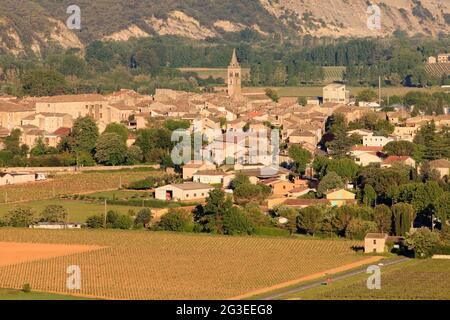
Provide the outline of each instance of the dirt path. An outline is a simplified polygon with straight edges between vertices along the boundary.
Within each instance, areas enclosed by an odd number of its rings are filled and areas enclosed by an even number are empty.
[[[237,296],[226,299],[228,300],[237,300],[248,299],[252,297],[260,295],[280,289],[296,285],[300,283],[317,279],[324,277],[328,275],[342,272],[379,261],[385,257],[379,256],[374,256],[369,258],[352,263],[348,264],[321,272],[302,277],[298,279],[292,280],[278,284],[273,286],[267,287],[249,292],[242,295]]]

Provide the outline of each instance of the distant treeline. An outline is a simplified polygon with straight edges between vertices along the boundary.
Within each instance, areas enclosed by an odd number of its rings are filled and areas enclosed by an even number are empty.
[[[384,85],[424,86],[439,85],[450,83],[449,77],[435,78],[425,72],[425,62],[428,56],[447,51],[450,44],[450,36],[444,35],[437,39],[430,39],[421,37],[407,38],[397,32],[395,37],[387,39],[346,39],[315,42],[313,38],[306,38],[295,44],[291,42],[257,40],[236,42],[226,41],[210,43],[206,41],[195,41],[172,37],[161,37],[134,39],[127,41],[104,42],[94,41],[86,47],[84,54],[76,50],[66,50],[56,47],[45,50],[42,57],[20,57],[4,56],[0,57],[0,66],[2,70],[0,81],[1,89],[4,93],[22,95],[50,95],[64,93],[93,92],[109,92],[122,88],[130,88],[142,93],[152,93],[158,87],[162,87],[193,91],[223,83],[223,79],[201,79],[194,73],[183,73],[175,69],[179,67],[226,67],[229,63],[233,47],[237,49],[238,58],[242,66],[251,69],[251,74],[244,86],[293,86],[313,84],[320,84],[324,78],[323,66],[347,66],[343,79],[349,84],[355,86],[364,86],[377,85],[380,75]]]

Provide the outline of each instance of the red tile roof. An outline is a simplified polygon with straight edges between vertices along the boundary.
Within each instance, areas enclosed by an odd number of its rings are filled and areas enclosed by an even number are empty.
[[[381,152],[383,149],[383,147],[373,146],[367,146],[357,145],[352,147],[352,151],[358,151],[375,152]]]

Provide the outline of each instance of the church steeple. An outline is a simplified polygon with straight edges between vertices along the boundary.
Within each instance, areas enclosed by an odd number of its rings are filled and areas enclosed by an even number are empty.
[[[236,49],[233,49],[232,59],[231,60],[230,67],[240,67],[238,62],[236,53]]]
[[[236,51],[234,48],[230,64],[228,67],[228,94],[229,96],[233,96],[241,93],[241,68],[238,61],[236,53]]]

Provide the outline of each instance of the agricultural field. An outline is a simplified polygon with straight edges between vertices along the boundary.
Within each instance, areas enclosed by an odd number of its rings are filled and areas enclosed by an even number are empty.
[[[85,194],[100,191],[117,189],[131,182],[139,180],[152,175],[159,175],[164,174],[160,171],[131,171],[113,172],[95,172],[61,175],[57,175],[48,180],[24,184],[12,185],[4,186],[0,187],[0,203],[17,202],[21,202],[37,200],[50,199],[69,194]]]
[[[38,230],[2,228],[0,232],[0,243],[4,242],[66,245],[72,244],[104,247],[78,253],[5,265],[0,267],[0,287],[16,289],[21,289],[27,282],[35,291],[96,298],[117,299],[223,299],[237,296],[320,272],[352,263],[365,261],[368,257],[355,252],[352,248],[361,245],[361,242],[344,240],[325,240],[294,238],[236,237],[217,236],[202,234],[187,234],[141,231],[93,230]],[[81,270],[81,290],[72,291],[66,288],[67,267],[73,265],[79,266]]]
[[[323,66],[324,76],[324,83],[330,83],[336,81],[342,81],[344,77],[344,74],[346,70],[346,66],[325,66],[324,68]]]
[[[334,282],[328,285],[307,290],[301,293],[285,297],[285,299],[312,299],[341,300],[348,299],[352,300],[357,299],[368,300],[381,299],[385,300],[416,299],[425,300],[429,299],[438,300],[450,300],[450,260],[430,260],[412,260],[396,265],[382,267],[381,272],[381,290],[369,290],[366,283],[368,275],[362,274]]]
[[[311,87],[272,87],[272,89],[276,90],[281,97],[298,97],[303,96],[307,97],[322,96],[323,92],[323,86],[317,87],[309,86]],[[430,88],[419,88],[397,87],[387,87],[382,89],[382,96],[404,95],[410,91],[418,91],[431,93],[439,91],[445,91],[445,89],[436,87]],[[244,93],[249,93],[264,92],[265,87],[245,87],[243,90]],[[352,95],[356,95],[363,90],[368,89],[377,90],[376,88],[362,87],[348,87]]]
[[[197,73],[198,77],[202,79],[206,79],[210,77],[216,79],[220,78],[225,79],[227,78],[227,68],[178,68],[179,71],[184,72],[193,72]],[[250,73],[250,69],[248,68],[242,68],[242,78],[245,79],[249,77]]]
[[[425,67],[425,71],[431,76],[435,78],[440,78],[444,76],[449,76],[450,74],[450,64],[440,63],[437,63],[433,64],[426,64]]]
[[[35,218],[39,218],[40,214],[47,205],[61,205],[68,211],[68,221],[73,222],[84,223],[89,216],[96,215],[103,215],[106,207],[100,202],[91,202],[78,200],[60,199],[51,199],[49,200],[41,200],[33,201],[17,204],[2,204],[0,207],[0,218],[6,215],[8,211],[19,205],[31,208],[34,212]],[[132,209],[135,213],[142,209],[142,207],[133,206],[113,205],[107,204],[107,211],[113,210],[120,214],[126,214]]]

